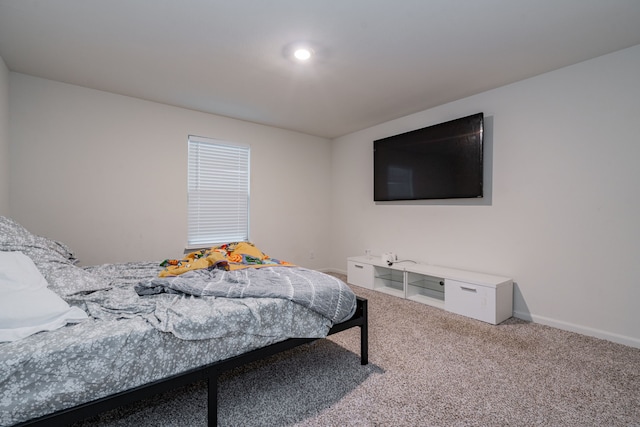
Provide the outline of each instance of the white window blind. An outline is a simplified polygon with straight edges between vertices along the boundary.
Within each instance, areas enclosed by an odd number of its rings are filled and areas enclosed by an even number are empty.
[[[211,246],[212,244],[249,240],[249,170],[250,150],[249,146],[200,137],[189,136],[188,143],[188,248]]]

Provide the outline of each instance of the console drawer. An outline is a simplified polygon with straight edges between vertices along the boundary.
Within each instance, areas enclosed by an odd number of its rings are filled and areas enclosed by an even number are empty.
[[[370,289],[374,288],[373,284],[374,276],[374,266],[370,264],[361,263],[356,261],[348,261],[347,278],[347,282],[354,285],[359,286]]]
[[[494,324],[498,323],[496,316],[496,288],[447,279],[445,281],[445,309],[451,312]]]

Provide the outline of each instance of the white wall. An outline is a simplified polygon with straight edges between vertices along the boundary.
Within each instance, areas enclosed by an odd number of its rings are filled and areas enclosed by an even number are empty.
[[[0,215],[9,216],[10,212],[9,207],[9,180],[10,176],[9,165],[9,70],[0,56]]]
[[[328,256],[324,250],[329,244],[330,141],[302,134],[51,81],[10,72],[10,121],[12,174],[10,199],[12,216],[33,232],[66,242],[77,252],[83,264],[162,259],[180,256],[186,243],[186,211],[187,135],[192,134],[246,143],[251,145],[251,237],[258,247],[273,256],[312,268],[328,268]]]
[[[516,316],[640,347],[640,189],[640,134],[638,125],[640,116],[640,46],[631,48],[354,133],[333,141],[332,264],[344,272],[347,256],[363,254],[369,248],[375,255],[392,249],[402,258],[513,277],[516,283],[514,300]],[[457,205],[452,203],[376,204],[372,201],[372,140],[471,114],[483,111],[486,119],[488,159],[492,184],[484,205]]]
[[[637,119],[640,115],[640,46],[635,47],[357,132],[331,142],[306,135],[73,86],[9,72],[9,127],[11,171],[9,198],[11,215],[34,232],[65,241],[77,251],[85,264],[170,257],[182,250],[186,237],[186,137],[189,133],[249,143],[252,147],[252,239],[267,252],[308,267],[346,270],[346,256],[362,254],[366,247],[376,253],[393,250],[402,257],[430,263],[511,276],[516,281],[515,308],[517,316],[640,347],[639,279],[640,219],[640,169],[635,166],[640,153]],[[372,140],[474,113],[482,110],[487,120],[487,153],[491,184],[483,204],[428,203],[404,204],[374,204],[372,200]],[[8,98],[2,82],[7,73],[0,66],[0,106]],[[6,126],[0,117],[0,160],[8,149],[1,132]]]

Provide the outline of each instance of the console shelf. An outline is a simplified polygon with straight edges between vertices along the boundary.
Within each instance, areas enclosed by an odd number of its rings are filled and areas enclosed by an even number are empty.
[[[374,266],[373,269],[374,273],[373,280],[373,285],[372,289],[387,293],[396,296],[402,297],[404,294],[404,274],[400,271],[379,266]]]
[[[509,278],[430,265],[405,262],[397,262],[389,266],[379,257],[370,257],[358,256],[348,258],[348,282],[352,284],[436,307],[493,324],[498,324],[512,316],[513,281]]]

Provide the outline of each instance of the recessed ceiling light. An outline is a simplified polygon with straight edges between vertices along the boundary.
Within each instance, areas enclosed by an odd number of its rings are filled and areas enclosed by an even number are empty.
[[[303,47],[300,47],[295,50],[293,54],[295,58],[301,61],[306,61],[310,59],[312,57],[313,53],[311,49]]]
[[[296,42],[288,44],[284,47],[283,52],[284,56],[289,59],[295,62],[302,63],[310,62],[316,55],[316,50],[312,44],[307,42]]]

